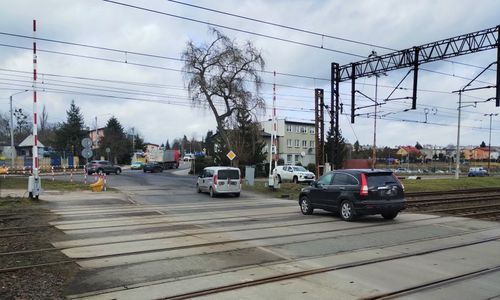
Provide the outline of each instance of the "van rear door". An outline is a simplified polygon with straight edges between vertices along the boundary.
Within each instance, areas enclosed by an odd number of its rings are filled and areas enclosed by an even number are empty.
[[[222,169],[218,171],[217,176],[217,192],[236,192],[234,193],[240,192],[241,188],[240,183],[240,174],[239,169]]]

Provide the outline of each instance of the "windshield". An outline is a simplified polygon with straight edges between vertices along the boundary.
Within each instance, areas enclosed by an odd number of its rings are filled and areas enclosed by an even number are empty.
[[[304,167],[300,166],[294,166],[293,169],[295,171],[303,172],[307,172],[307,171]]]

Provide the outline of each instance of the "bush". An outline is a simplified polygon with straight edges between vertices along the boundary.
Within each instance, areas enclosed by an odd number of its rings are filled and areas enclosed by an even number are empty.
[[[209,156],[204,156],[206,157],[195,157],[194,161],[191,163],[195,166],[194,175],[198,175],[205,167],[214,166],[214,160],[213,158]],[[191,169],[189,173],[192,174],[193,174],[193,169]]]
[[[313,173],[316,173],[316,167],[314,163],[309,163],[306,168],[308,170]]]
[[[279,158],[277,161],[277,165],[279,166],[283,166],[285,163],[283,158]]]

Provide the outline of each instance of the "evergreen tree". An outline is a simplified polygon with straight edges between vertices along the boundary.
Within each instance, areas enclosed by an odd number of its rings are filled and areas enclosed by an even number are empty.
[[[168,150],[172,149],[171,148],[168,138],[165,145],[165,149]]]
[[[354,151],[357,153],[358,153],[360,149],[360,145],[358,140],[357,139],[353,146],[354,147]]]
[[[422,145],[417,141],[415,147],[415,148],[419,150],[423,149]]]
[[[205,140],[204,148],[205,148],[207,156],[208,155],[213,155],[214,153],[214,141],[215,137],[214,136],[213,131],[209,130],[206,135]]]
[[[237,155],[237,160],[232,164],[239,165],[257,165],[263,162],[266,158],[263,152],[265,145],[265,143],[260,135],[260,128],[258,124],[252,120],[250,113],[246,110],[241,110],[236,113],[235,120],[235,125],[234,129],[228,132],[229,137],[231,141],[232,149],[227,149],[220,151],[219,156],[226,155],[229,150],[233,150]]]
[[[325,150],[327,155],[328,161],[332,164],[334,169],[339,169],[343,167],[343,164],[347,157],[348,148],[347,148],[345,139],[342,135],[340,129],[338,138],[334,133],[328,132],[328,138],[325,146]],[[338,141],[338,148],[335,152],[339,155],[332,157],[334,151],[335,141]]]
[[[481,149],[482,148],[488,147],[487,146],[483,140],[480,145]]]
[[[112,162],[120,164],[126,164],[130,162],[131,158],[131,151],[132,145],[130,139],[127,138],[125,134],[122,126],[119,122],[115,117],[111,117],[108,121],[105,129],[104,130],[104,135],[99,144],[99,154],[107,158],[109,156],[105,151],[106,147],[110,149],[109,157]]]
[[[88,137],[88,132],[84,129],[84,125],[83,116],[80,111],[80,108],[75,104],[73,100],[67,113],[67,118],[66,122],[62,123],[60,127],[56,133],[55,146],[57,150],[74,155],[79,156],[83,148],[81,145],[81,140]]]

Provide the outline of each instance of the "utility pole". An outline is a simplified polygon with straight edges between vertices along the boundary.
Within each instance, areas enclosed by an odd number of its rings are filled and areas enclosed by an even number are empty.
[[[377,114],[377,108],[378,104],[377,100],[378,82],[378,75],[375,75],[375,79],[376,83],[375,88],[375,94],[374,117],[374,129],[373,140],[372,159],[372,171],[375,167],[376,161],[376,134]]]
[[[456,157],[456,164],[455,179],[459,179],[460,167],[460,133],[461,113],[461,103],[462,105],[461,97],[462,91],[460,91],[458,92],[459,96],[458,115],[458,121],[457,138]]]
[[[135,152],[135,129],[136,128],[132,127],[132,133],[133,143],[133,147],[132,151]]]
[[[12,97],[13,97],[11,94],[10,99],[10,129],[11,147],[11,168],[14,168],[14,146],[14,142],[13,125],[14,127],[13,118],[13,107],[12,103],[13,101]]]
[[[484,114],[484,116],[488,116],[490,117],[489,128],[489,136],[488,153],[488,173],[490,172],[491,154],[491,134],[492,122],[492,118],[493,116],[497,116],[500,114],[498,113],[492,113],[488,114]]]

